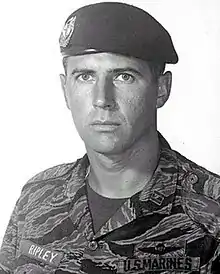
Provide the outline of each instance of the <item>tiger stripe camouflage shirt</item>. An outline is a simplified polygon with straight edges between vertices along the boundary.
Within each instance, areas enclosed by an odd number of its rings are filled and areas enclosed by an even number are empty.
[[[209,274],[220,273],[219,255],[220,251],[220,177],[195,164],[168,147],[161,147],[159,163],[151,180],[140,193],[135,194],[124,202],[121,206],[96,233],[94,233],[86,190],[86,174],[89,167],[89,163],[87,155],[73,163],[60,165],[49,169],[35,176],[23,187],[21,195],[16,204],[5,234],[0,255],[0,273],[30,274],[59,274],[82,273],[99,274],[136,273],[166,274],[177,273],[202,273]]]

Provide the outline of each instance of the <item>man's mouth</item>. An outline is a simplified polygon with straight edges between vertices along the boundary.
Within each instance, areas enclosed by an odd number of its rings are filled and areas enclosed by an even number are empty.
[[[115,121],[107,120],[97,120],[93,122],[92,121],[91,125],[95,130],[99,131],[103,131],[108,132],[116,130],[120,125],[120,123]]]
[[[93,122],[92,121],[92,125],[111,125],[118,126],[121,124],[119,123],[114,121],[106,120],[97,120]]]

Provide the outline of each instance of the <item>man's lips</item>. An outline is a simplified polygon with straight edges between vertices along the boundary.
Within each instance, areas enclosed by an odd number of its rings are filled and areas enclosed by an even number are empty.
[[[91,125],[99,125],[106,126],[104,125],[109,126],[119,126],[120,124],[120,123],[113,121],[106,120],[104,121],[98,120],[93,122],[92,121]]]
[[[103,132],[112,132],[116,130],[120,125],[120,123],[118,122],[107,120],[104,121],[98,120],[91,123],[92,128],[96,131]]]

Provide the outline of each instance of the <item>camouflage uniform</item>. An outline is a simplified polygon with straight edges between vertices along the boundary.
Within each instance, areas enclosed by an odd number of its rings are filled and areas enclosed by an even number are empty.
[[[208,171],[185,158],[165,145],[161,145],[160,161],[152,179],[141,192],[128,199],[118,210],[101,228],[95,235],[93,231],[92,222],[86,192],[86,175],[89,164],[87,155],[73,163],[56,166],[37,175],[25,185],[10,220],[4,239],[1,251],[0,264],[2,268],[0,273],[35,274],[88,273],[92,274],[123,273],[203,273],[220,273],[219,255],[220,208],[219,204],[220,192],[220,177]]]

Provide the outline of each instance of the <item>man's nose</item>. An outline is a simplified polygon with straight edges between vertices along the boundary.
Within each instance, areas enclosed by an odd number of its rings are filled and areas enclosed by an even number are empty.
[[[110,79],[102,78],[104,79],[99,79],[94,86],[93,91],[93,106],[97,108],[110,109],[114,109],[116,106],[115,97],[114,86],[112,80]]]

